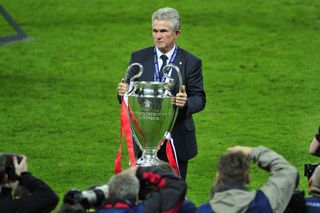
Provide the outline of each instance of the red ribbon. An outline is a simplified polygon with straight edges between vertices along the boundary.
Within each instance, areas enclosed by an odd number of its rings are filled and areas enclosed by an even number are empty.
[[[168,161],[171,166],[177,173],[180,177],[181,177],[177,162],[175,156],[175,152],[174,154],[172,146],[171,142],[171,139],[165,141],[166,143],[166,153]]]
[[[128,151],[128,153],[130,161],[130,165],[131,167],[135,167],[136,165],[135,157],[134,156],[133,145],[132,134],[130,126],[129,116],[128,113],[128,109],[124,100],[123,99],[121,104],[120,121],[120,146],[118,150],[118,153],[115,160],[115,173],[117,174],[121,172],[121,164],[122,150],[122,146],[123,134],[125,134]]]

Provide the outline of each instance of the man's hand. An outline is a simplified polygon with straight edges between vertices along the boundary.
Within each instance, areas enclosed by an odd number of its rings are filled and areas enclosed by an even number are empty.
[[[229,153],[242,152],[246,155],[248,156],[248,154],[249,156],[252,150],[252,148],[247,146],[235,146],[233,147],[228,148],[228,150],[227,150]]]
[[[182,108],[186,105],[187,101],[187,95],[185,87],[185,85],[182,85],[182,86],[180,90],[172,100],[172,104],[176,105],[177,107]]]
[[[19,164],[16,156],[13,156],[13,161],[15,169],[16,174],[17,176],[21,176],[21,173],[29,171],[28,170],[28,166],[26,160],[27,162],[27,157],[23,155],[22,154],[22,159],[20,163]]]
[[[125,83],[124,79],[122,79],[120,83],[119,83],[117,88],[118,92],[119,97],[120,96],[124,96],[124,95],[128,90],[128,84]]]

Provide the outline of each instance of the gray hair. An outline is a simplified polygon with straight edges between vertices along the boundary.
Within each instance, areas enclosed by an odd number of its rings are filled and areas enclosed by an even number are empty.
[[[164,8],[161,8],[154,12],[152,16],[152,24],[153,24],[155,20],[168,20],[171,22],[173,30],[176,31],[176,30],[180,30],[181,25],[181,21],[179,13],[175,9],[168,7]]]
[[[132,202],[136,202],[136,201],[139,191],[140,186],[139,181],[135,175],[128,173],[121,173],[119,174],[114,176],[108,181],[109,191],[109,197],[116,200],[126,200]]]

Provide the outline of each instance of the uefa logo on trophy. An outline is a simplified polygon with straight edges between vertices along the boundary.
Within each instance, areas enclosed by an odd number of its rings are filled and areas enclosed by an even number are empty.
[[[163,82],[135,81],[143,74],[143,66],[139,63],[134,63],[128,66],[125,79],[127,79],[132,68],[136,66],[138,67],[138,72],[129,79],[129,89],[126,94],[127,98],[127,105],[131,129],[134,140],[142,151],[142,155],[136,162],[138,166],[146,166],[157,165],[160,161],[157,156],[157,152],[165,138],[165,134],[171,131],[172,129],[178,113],[177,107],[172,104],[171,100],[173,96],[170,89],[175,85],[174,79],[170,77],[167,73],[175,71],[178,77],[179,89],[182,85],[182,80],[179,68],[173,64],[169,64],[164,67],[162,71],[167,80]]]

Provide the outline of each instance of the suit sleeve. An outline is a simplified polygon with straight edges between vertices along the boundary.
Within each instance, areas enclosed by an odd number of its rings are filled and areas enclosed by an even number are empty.
[[[200,59],[196,59],[195,63],[191,66],[190,70],[186,74],[186,86],[187,94],[188,96],[186,109],[183,109],[185,112],[187,116],[189,116],[204,109],[206,102],[206,98],[203,86],[202,65],[202,63]]]
[[[147,182],[150,184],[154,184],[160,190],[155,192],[151,192],[144,201],[143,204],[145,212],[177,212],[183,203],[186,192],[187,187],[185,182],[178,177],[174,175],[170,172],[166,172],[158,167],[154,166],[150,167],[139,167],[137,170],[137,176],[140,182]]]
[[[52,189],[46,184],[41,180],[34,177],[29,173],[25,172],[20,176],[19,180],[20,184],[26,187],[30,191],[32,195],[23,197],[18,199],[10,200],[0,200],[0,209],[4,210],[4,212],[9,213],[14,213],[45,212],[49,212],[54,209],[58,202],[58,197]]]

